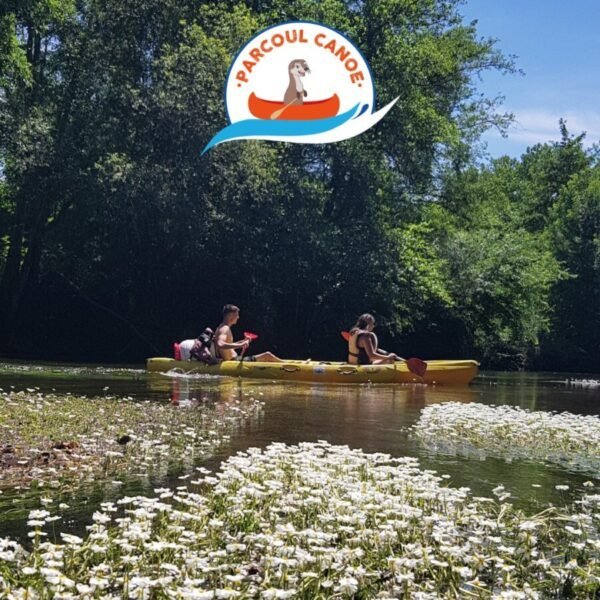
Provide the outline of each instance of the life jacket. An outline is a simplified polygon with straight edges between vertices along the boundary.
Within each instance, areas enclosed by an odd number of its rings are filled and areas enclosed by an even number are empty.
[[[362,335],[369,334],[368,330],[355,330],[350,339],[351,339],[354,338],[354,345],[356,346],[357,352],[352,352],[350,349],[350,340],[349,341],[348,355],[354,359],[356,359],[356,363],[349,358],[348,361],[350,364],[354,364],[363,365],[372,364],[366,351],[363,347],[358,346],[358,342]]]
[[[207,327],[198,337],[195,341],[190,353],[190,358],[194,359],[207,364],[215,364],[215,358],[211,352],[211,348],[213,344],[214,332],[212,329]]]

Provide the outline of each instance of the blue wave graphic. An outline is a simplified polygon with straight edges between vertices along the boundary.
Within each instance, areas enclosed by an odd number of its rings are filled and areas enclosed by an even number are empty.
[[[309,120],[283,120],[249,119],[233,123],[217,133],[205,147],[201,154],[205,153],[215,145],[241,137],[254,136],[298,136],[322,133],[338,127],[351,119],[356,114],[359,103],[346,112],[330,118]]]

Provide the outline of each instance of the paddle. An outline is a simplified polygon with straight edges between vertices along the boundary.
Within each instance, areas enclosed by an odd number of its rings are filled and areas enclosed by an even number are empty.
[[[252,341],[258,339],[259,335],[251,332],[247,332],[245,331],[244,333],[244,337]],[[243,359],[243,357],[248,346],[247,346],[245,347],[244,347],[240,356],[240,358],[239,362],[242,363]]]
[[[277,119],[286,109],[297,102],[297,98],[296,98],[290,102],[280,109],[277,110],[272,113],[270,117],[271,120]]]
[[[419,358],[414,358],[405,359],[401,357],[399,358],[407,364],[408,370],[420,377],[424,376],[427,369],[427,363]],[[342,331],[341,334],[343,338],[348,342],[352,334],[346,331]]]

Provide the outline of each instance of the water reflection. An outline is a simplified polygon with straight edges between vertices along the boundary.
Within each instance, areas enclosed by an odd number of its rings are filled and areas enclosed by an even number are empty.
[[[148,385],[153,392],[169,393],[171,402],[183,408],[196,406],[199,401],[221,403],[253,396],[266,404],[259,430],[248,431],[233,442],[236,450],[254,445],[263,447],[274,441],[296,443],[323,439],[336,444],[344,444],[370,452],[413,453],[413,443],[407,441],[407,429],[416,422],[423,407],[429,404],[451,401],[462,402],[478,401],[482,394],[471,388],[440,388],[416,384],[403,386],[395,385],[315,385],[274,382],[257,382],[253,380],[177,376],[173,377],[155,376],[148,379]]]
[[[449,401],[465,403],[510,404],[533,410],[570,410],[587,414],[598,413],[597,390],[574,390],[563,385],[556,377],[527,374],[489,374],[473,386],[466,388],[449,388],[420,385],[368,385],[354,386],[294,384],[248,380],[161,377],[149,379],[148,384],[154,391],[161,390],[184,404],[201,398],[216,402],[223,402],[248,396],[260,398],[265,404],[259,428],[248,428],[232,441],[229,453],[255,446],[264,447],[273,441],[292,444],[323,439],[334,444],[343,444],[370,452],[386,452],[396,456],[407,455],[419,458],[422,466],[451,476],[450,485],[470,487],[476,495],[490,496],[493,488],[502,483],[512,495],[516,504],[533,511],[550,502],[562,504],[583,490],[583,484],[591,475],[572,472],[553,465],[524,460],[516,460],[488,457],[482,451],[464,456],[419,444],[410,433],[410,427],[418,420],[421,410],[427,405]],[[228,455],[222,454],[208,461],[214,469]],[[569,492],[556,490],[555,485],[570,485]]]
[[[537,373],[510,373],[486,372],[477,378],[474,388],[482,391],[485,398],[491,403],[499,405],[505,404],[517,406],[531,410],[560,411],[566,410],[578,414],[600,414],[600,387],[574,386],[572,380],[584,380],[587,376],[583,374]]]
[[[389,400],[409,409],[420,409],[427,404],[449,401],[465,402],[476,401],[481,394],[472,388],[438,387],[419,384],[395,385],[359,385],[311,384],[270,381],[262,381],[213,377],[199,375],[171,374],[150,374],[147,387],[153,392],[164,392],[170,394],[171,400],[175,405],[210,398],[215,401],[259,393],[264,399],[277,401],[280,397],[285,397],[319,402],[343,399],[348,406],[357,401],[370,406],[372,400]]]

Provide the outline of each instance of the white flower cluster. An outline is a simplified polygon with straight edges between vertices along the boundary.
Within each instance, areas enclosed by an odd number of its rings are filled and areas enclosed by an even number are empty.
[[[61,543],[54,544],[37,535],[51,515],[45,510],[33,512],[33,551],[27,556],[21,547],[9,540],[0,541],[0,596],[7,598],[171,598],[176,599],[253,598],[416,598],[531,598],[560,597],[594,598],[600,591],[600,495],[584,496],[576,510],[563,514],[551,509],[530,517],[508,505],[470,496],[468,488],[448,489],[434,472],[419,470],[416,459],[373,454],[320,442],[290,446],[274,443],[264,450],[252,449],[229,458],[214,477],[199,468],[198,491],[157,489],[157,498],[130,497],[102,506],[84,538],[63,534]]]
[[[575,387],[592,388],[596,388],[600,387],[600,381],[592,379],[571,379],[566,381],[566,384]]]
[[[600,417],[593,415],[578,415],[566,412],[558,413],[526,410],[518,407],[486,405],[476,403],[464,404],[456,402],[448,402],[424,407],[419,420],[413,427],[413,432],[430,450],[443,452],[485,456],[489,455],[510,458],[522,458],[555,463],[570,469],[600,474]]]

